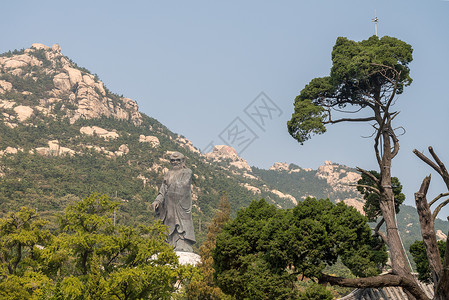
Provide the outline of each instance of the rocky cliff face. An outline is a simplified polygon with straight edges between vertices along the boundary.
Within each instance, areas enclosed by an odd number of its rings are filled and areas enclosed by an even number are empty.
[[[289,166],[288,164],[284,162],[285,163],[279,162],[275,162],[269,169],[269,170],[276,171],[289,171]]]
[[[304,173],[314,174],[313,176],[318,179],[326,181],[326,196],[330,198],[333,201],[338,202],[343,201],[348,205],[353,207],[363,214],[364,200],[356,189],[355,185],[361,177],[360,174],[345,166],[334,163],[330,161],[325,161],[323,165],[316,170],[301,168],[292,164],[290,165],[286,163],[277,162],[272,165],[269,170],[271,171],[280,172],[291,174],[295,173],[299,175]],[[320,198],[319,196],[311,194],[312,195],[306,195],[302,197],[303,199],[308,196]]]
[[[213,162],[226,162],[230,165],[242,170],[251,171],[251,167],[248,164],[243,158],[239,157],[235,149],[229,146],[225,145],[216,145],[211,152],[205,154],[205,157],[209,160]]]
[[[316,174],[317,178],[322,178],[326,180],[330,186],[332,186],[335,191],[344,191],[348,192],[351,191],[356,191],[355,185],[360,178],[361,180],[361,176],[358,172],[350,171],[348,167],[337,164],[335,164],[330,161],[325,161],[324,165],[319,167]]]
[[[364,204],[364,200],[358,192],[355,186],[360,178],[362,176],[358,173],[350,170],[348,167],[333,163],[330,161],[325,161],[324,165],[319,167],[317,171],[316,176],[319,178],[325,179],[334,192],[338,192],[349,193],[358,196],[356,197],[350,197],[342,199],[338,198],[334,200],[338,202],[343,200],[347,205],[355,207],[359,211],[364,214],[363,208]]]
[[[56,118],[62,116],[66,117],[73,123],[80,118],[89,119],[98,118],[104,116],[124,120],[129,120],[138,126],[142,121],[142,117],[138,110],[137,103],[129,98],[121,97],[110,92],[104,86],[97,76],[91,74],[88,70],[79,67],[61,53],[61,48],[55,44],[51,48],[42,44],[34,44],[28,49],[6,53],[0,57],[0,108],[2,109],[4,122],[10,127],[15,127],[18,123],[31,122],[33,118],[43,116]]]

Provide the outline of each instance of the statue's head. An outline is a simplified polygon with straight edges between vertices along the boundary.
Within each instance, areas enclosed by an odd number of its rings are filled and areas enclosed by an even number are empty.
[[[170,156],[170,162],[172,166],[172,169],[178,169],[185,168],[185,157],[182,153],[178,152],[173,152]]]

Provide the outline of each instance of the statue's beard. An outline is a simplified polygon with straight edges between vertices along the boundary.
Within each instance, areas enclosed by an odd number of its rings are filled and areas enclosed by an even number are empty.
[[[183,168],[183,164],[181,163],[177,164],[172,164],[172,169],[174,170],[178,170]]]

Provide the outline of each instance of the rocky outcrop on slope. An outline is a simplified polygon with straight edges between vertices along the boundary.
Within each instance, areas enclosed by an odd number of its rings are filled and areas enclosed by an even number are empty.
[[[248,164],[243,158],[239,157],[235,149],[229,146],[225,145],[216,145],[211,152],[205,154],[206,158],[211,161],[216,162],[222,162],[227,163],[231,166],[233,166],[239,169],[245,170],[250,172],[251,168]]]
[[[294,164],[276,162],[270,167],[269,171],[280,173],[275,176],[271,175],[271,179],[275,182],[282,182],[288,193],[297,197],[292,197],[292,202],[296,203],[296,199],[303,199],[310,197],[327,197],[336,202],[342,201],[348,205],[354,207],[363,214],[364,201],[354,184],[361,178],[360,174],[345,166],[333,163],[329,161],[325,161],[325,163],[316,170],[302,168]],[[320,186],[319,181],[325,181],[325,184]],[[304,186],[305,181],[309,182],[308,187]],[[285,191],[281,190],[282,193],[289,195]],[[318,180],[314,183],[313,177]],[[291,184],[285,184],[287,182],[291,182]],[[318,184],[318,188],[313,186]],[[303,194],[299,198],[298,194]],[[291,173],[291,177],[287,176]],[[277,196],[285,198],[280,195]],[[294,179],[297,183],[295,184]]]
[[[178,136],[175,140],[178,144],[184,148],[185,148],[190,151],[197,154],[200,154],[200,151],[196,148],[194,147],[193,143],[189,140],[181,136]]]
[[[284,162],[275,162],[269,169],[269,170],[274,171],[280,171],[278,172],[285,171],[289,173],[289,174],[294,173],[298,173],[302,171],[304,171],[309,172],[313,170],[310,168],[301,168],[293,164],[289,164]]]
[[[353,171],[348,167],[337,164],[335,164],[330,161],[325,161],[324,165],[319,167],[316,174],[316,177],[326,180],[329,185],[333,190],[333,192],[342,193],[350,193],[358,196],[357,197],[351,198],[339,199],[335,199],[336,202],[343,201],[348,205],[353,207],[363,214],[364,214],[363,206],[365,202],[358,192],[355,185],[356,185],[361,176],[359,173]]]
[[[248,190],[252,192],[254,194],[261,194],[261,190],[259,188],[249,185],[251,184],[245,183],[244,184],[240,184]]]
[[[440,230],[438,230],[440,229],[436,230],[436,236],[438,240],[447,240],[447,235]]]
[[[289,169],[289,165],[287,163],[275,162],[269,169],[269,170],[278,171],[288,171]]]
[[[95,135],[105,139],[115,139],[119,137],[119,135],[117,132],[113,131],[109,131],[100,127],[96,126],[86,126],[80,128],[80,133],[92,136]]]
[[[60,146],[59,141],[57,140],[53,140],[48,142],[48,147],[42,147],[34,148],[36,149],[30,151],[31,153],[35,153],[40,155],[49,156],[57,156],[66,155],[73,156],[76,152],[73,150],[69,148]]]
[[[34,116],[39,114],[56,118],[62,116],[69,118],[71,123],[81,118],[86,119],[91,119],[103,117],[111,117],[122,120],[129,120],[136,125],[141,124],[142,117],[138,110],[137,103],[129,98],[121,97],[110,92],[98,78],[87,70],[79,67],[62,54],[58,44],[51,47],[35,43],[29,49],[1,54],[0,59],[0,104],[3,120],[9,127],[15,127],[19,123],[27,122]]]
[[[319,178],[327,179],[326,180],[330,186],[331,185],[335,191],[356,191],[356,189],[353,185],[357,183],[357,181],[362,177],[359,173],[351,171],[346,167],[336,164],[334,164],[330,161],[325,161],[324,165],[319,167],[316,176]]]
[[[291,195],[284,193],[281,192],[277,190],[274,189],[270,191],[270,192],[276,195],[281,198],[284,198],[289,200],[295,205],[299,204],[298,203],[296,199],[296,198]]]
[[[8,145],[5,150],[1,150],[0,153],[0,157],[6,154],[16,154],[20,151],[24,151],[23,150],[22,148],[9,147]]]
[[[160,143],[159,139],[155,136],[150,136],[140,135],[139,138],[139,142],[142,143],[148,143],[153,147],[157,147],[161,144]]]

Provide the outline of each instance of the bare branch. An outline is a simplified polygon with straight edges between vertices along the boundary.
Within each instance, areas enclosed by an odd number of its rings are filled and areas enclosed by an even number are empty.
[[[375,131],[369,136],[360,136],[363,138],[372,138],[376,133],[376,131]]]
[[[376,105],[383,107],[383,104],[376,99],[375,97],[371,96],[371,94],[364,92],[360,93],[369,99],[364,98],[366,99],[364,100],[368,102],[367,105],[368,105],[372,108]]]
[[[438,165],[440,169],[443,173],[446,172],[447,174],[447,170],[445,166],[441,161],[434,151],[433,148],[434,147],[429,146],[428,149],[430,153],[434,159],[435,161]]]
[[[332,109],[338,112],[345,113],[356,113],[360,112],[363,108],[364,107],[361,107],[358,109],[354,111],[346,111],[338,109],[334,107],[332,107]]]
[[[377,149],[378,149],[379,140],[385,126],[388,131],[388,135],[393,139],[394,145],[393,150],[390,150],[393,159],[396,156],[399,150],[399,145],[398,140],[394,132],[391,128],[391,122],[400,112],[395,112],[391,113],[388,111],[391,104],[395,96],[397,88],[397,82],[395,80],[392,94],[387,102],[386,106],[382,106],[384,114],[381,121],[378,120],[379,124],[379,129],[376,136],[375,141],[376,156],[380,165],[380,157]],[[400,72],[396,75],[399,76]],[[380,112],[379,115],[380,117]]]
[[[383,66],[383,69],[380,70],[376,72],[372,72],[371,74],[378,73],[386,79],[390,84],[395,85],[397,81],[391,78],[387,75],[388,71],[392,71],[390,72],[395,73],[396,76],[391,76],[400,78],[399,77],[400,72],[399,72],[393,68],[388,66]],[[377,65],[375,64],[370,64],[373,65]],[[378,66],[380,66],[379,64]]]
[[[398,114],[399,116],[400,111],[396,111],[398,112],[393,112],[391,113],[390,122],[391,124],[391,120],[393,120]]]
[[[392,67],[387,65],[375,63],[370,63],[370,65],[384,67],[382,68],[387,69],[394,70],[395,72],[399,72],[397,71]]]
[[[376,226],[374,230],[376,234],[380,229],[380,227],[384,224],[385,220],[383,217],[381,220]]]
[[[381,226],[384,224],[385,220],[383,217],[381,220],[376,226],[374,230],[374,236],[380,236],[385,244],[388,246],[388,244],[389,246],[388,239],[385,233],[380,231]]]
[[[356,167],[356,169],[367,176],[378,186],[380,185],[380,182],[378,178],[376,177],[371,173],[359,167]]]
[[[429,151],[437,164],[438,164],[439,168],[441,172],[440,174],[448,189],[449,189],[449,174],[445,166],[436,154],[431,146],[428,147]]]
[[[402,133],[397,135],[397,136],[401,136],[406,134],[406,131],[404,127],[400,126],[393,129],[395,131],[399,129],[401,129],[403,132]]]
[[[449,203],[449,199],[448,199],[443,202],[444,203],[439,204],[432,214],[433,221],[434,220],[435,220],[437,216],[441,209]]]
[[[339,119],[334,121],[330,119],[330,114],[329,116],[329,121],[323,122],[323,124],[333,124],[343,122],[361,122],[374,121],[375,119],[374,117],[360,118],[345,118]]]
[[[331,276],[326,274],[322,274],[320,281],[329,283],[332,285],[337,285],[346,287],[361,288],[378,288],[391,286],[395,286],[402,287],[408,291],[414,296],[418,299],[431,300],[419,287],[415,280],[401,276],[392,274],[386,274],[377,276],[362,278],[346,278]]]
[[[387,113],[390,106],[396,94],[397,88],[397,84],[398,80],[400,77],[401,72],[399,71],[400,72],[396,72],[396,79],[393,84],[394,84],[393,89],[393,91],[388,101],[386,106],[385,113]]]
[[[348,186],[362,187],[368,189],[372,190],[374,192],[379,195],[380,195],[380,191],[376,188],[372,186],[359,184],[348,184]]]
[[[415,149],[414,148],[413,153],[416,155],[423,161],[431,167],[438,173],[442,176],[444,176],[443,175],[439,167],[422,153]]]
[[[437,201],[441,198],[447,196],[449,196],[449,192],[445,193],[441,193],[430,202],[429,201],[429,206],[431,206]]]
[[[379,165],[381,165],[381,157],[380,155],[378,146],[379,146],[380,135],[380,131],[379,130],[381,129],[378,129],[375,139],[374,147],[375,151],[376,159]]]
[[[399,150],[399,141],[395,134],[393,133],[394,134],[390,135],[393,141],[393,151],[392,149],[391,154],[392,158],[393,158],[398,154]]]
[[[377,160],[379,165],[383,164],[382,163],[381,158],[379,152],[379,142],[383,132],[385,124],[386,116],[387,118],[387,114],[386,112],[382,118],[380,118],[380,112],[378,112],[379,121],[378,119],[377,121],[379,125],[379,128],[376,135],[375,142],[374,146]]]

